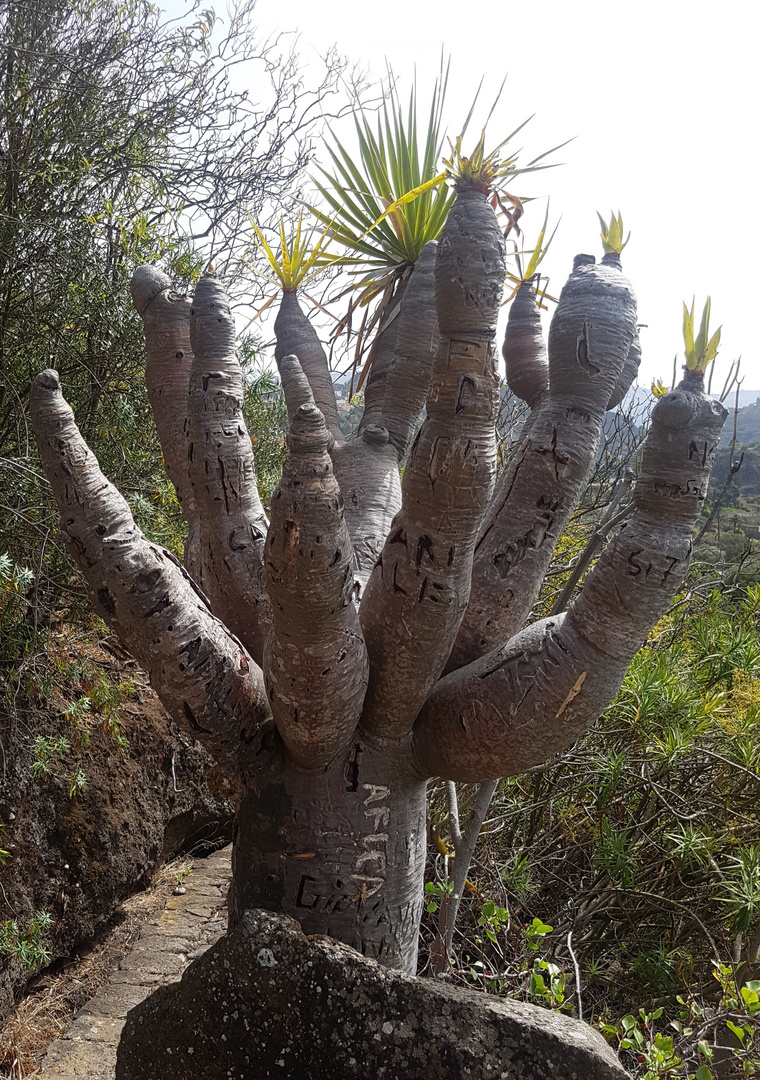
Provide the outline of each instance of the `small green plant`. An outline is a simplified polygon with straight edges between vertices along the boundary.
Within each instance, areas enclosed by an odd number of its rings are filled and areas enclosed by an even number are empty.
[[[439,901],[444,898],[452,898],[454,886],[452,880],[438,882],[427,882],[424,889],[426,900],[426,911],[431,914],[437,912],[439,907]]]
[[[641,1080],[653,1080],[657,1078],[671,1076],[682,1063],[682,1059],[676,1055],[672,1036],[663,1034],[655,1029],[654,1022],[662,1017],[664,1009],[660,1007],[651,1012],[647,1012],[641,1007],[638,1017],[631,1014],[624,1016],[617,1028],[610,1025],[602,1025],[602,1031],[619,1036],[619,1049],[631,1051],[645,1070],[640,1074]]]
[[[739,848],[737,855],[728,857],[729,871],[722,883],[722,891],[718,898],[725,906],[733,931],[740,933],[746,932],[757,921],[760,914],[760,844]]]
[[[694,298],[690,309],[683,303],[683,332],[685,348],[686,367],[689,371],[704,373],[711,362],[715,360],[720,341],[722,327],[718,328],[713,335],[709,338],[709,324],[711,305],[711,300],[709,295],[704,306],[699,330],[695,338],[694,329],[694,314],[695,302]]]
[[[526,853],[517,853],[502,871],[502,879],[505,885],[521,902],[526,900],[534,886],[530,864],[530,859]]]
[[[530,924],[525,928],[525,942],[528,949],[535,952],[539,949],[544,938],[554,930],[553,926],[545,923],[540,918],[534,918]]]
[[[561,1011],[570,1009],[573,1005],[565,998],[565,974],[557,964],[536,957],[530,974],[529,987],[529,996],[550,1009]]]
[[[68,795],[70,799],[82,793],[87,784],[87,778],[81,767],[76,767],[72,772],[67,779],[68,787]]]
[[[62,757],[70,751],[72,743],[64,736],[39,736],[34,741],[33,750],[34,758],[32,766],[33,776],[37,779],[51,774],[53,761],[57,757]]]
[[[176,872],[176,880],[178,885],[181,885],[183,881],[187,879],[193,872],[193,868],[191,864],[186,864],[181,869]]]
[[[506,908],[498,906],[491,900],[487,900],[482,905],[481,914],[477,921],[477,925],[482,928],[485,935],[491,943],[497,944],[497,935],[509,929],[510,920],[509,912]]]
[[[6,663],[12,663],[19,660],[25,655],[33,632],[33,628],[27,616],[30,608],[26,595],[34,581],[34,574],[29,568],[14,564],[8,553],[1,553],[0,558],[0,660]]]
[[[601,227],[601,236],[604,252],[621,254],[630,239],[630,230],[627,237],[623,241],[624,230],[622,216],[618,211],[617,217],[611,210],[609,223],[597,212]]]
[[[43,966],[50,961],[51,955],[45,944],[45,939],[49,935],[52,925],[52,918],[49,913],[43,910],[38,910],[30,918],[23,920],[11,919],[0,925],[0,955],[21,961],[29,969]]]

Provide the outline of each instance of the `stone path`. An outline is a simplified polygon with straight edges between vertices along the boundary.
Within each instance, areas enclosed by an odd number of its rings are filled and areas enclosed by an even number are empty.
[[[159,986],[179,980],[187,964],[215,943],[226,929],[227,915],[226,897],[231,873],[231,846],[204,859],[193,860],[193,872],[182,882],[186,890],[184,895],[172,897],[161,914],[146,922],[140,937],[128,957],[98,992],[77,1014],[65,1037],[51,1044],[37,1077],[41,1080],[70,1080],[87,1077],[91,1080],[115,1080],[116,1050],[127,1012]]]

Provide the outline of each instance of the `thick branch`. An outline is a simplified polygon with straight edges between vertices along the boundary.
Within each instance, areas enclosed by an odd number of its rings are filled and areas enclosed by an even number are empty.
[[[326,356],[315,330],[301,308],[296,293],[284,290],[274,325],[276,338],[275,359],[279,363],[284,356],[296,355],[311,387],[315,403],[323,414],[328,428],[336,441],[342,441],[334,388]]]
[[[412,268],[407,268],[397,284],[394,292],[383,311],[379,327],[371,347],[371,364],[364,389],[364,408],[358,429],[361,434],[368,425],[383,426],[383,412],[388,374],[395,359],[400,321]]]
[[[590,256],[579,256],[562,294],[551,325],[549,340],[550,393],[542,397],[531,419],[530,433],[519,445],[516,458],[500,478],[477,544],[469,605],[448,667],[451,671],[490,651],[516,633],[524,624],[538,594],[555,547],[581,495],[596,457],[604,413],[631,347],[636,321],[635,299],[629,283],[616,265],[596,265]]]
[[[387,374],[380,424],[387,429],[401,461],[405,458],[413,439],[417,423],[426,401],[432,377],[438,334],[438,323],[435,305],[434,276],[437,242],[433,240],[425,245],[416,262],[408,283],[399,315],[395,354]]]
[[[312,401],[300,406],[293,416],[288,441],[289,450],[279,487],[272,501],[272,518],[266,548],[266,583],[272,603],[273,623],[265,651],[265,676],[274,719],[286,745],[297,764],[306,769],[323,768],[345,746],[359,722],[368,678],[368,662],[353,597],[354,585],[352,546],[344,519],[342,500],[328,452],[329,435],[321,413]]]
[[[619,377],[607,406],[608,411],[616,408],[622,401],[630,389],[637,377],[641,361],[641,345],[637,328]]]
[[[37,376],[31,392],[32,419],[44,467],[60,509],[62,533],[86,579],[93,605],[147,672],[162,703],[182,728],[200,740],[216,758],[239,771],[254,757],[263,726],[270,717],[261,672],[238,641],[210,611],[206,601],[171,554],[148,541],[137,528],[125,500],[106,479],[75,425],[72,411],[63,398],[56,371],[46,371]]]
[[[191,335],[194,357],[191,372],[187,416],[187,448],[190,474],[200,517],[204,588],[215,611],[241,640],[255,660],[260,664],[271,617],[263,582],[263,550],[268,523],[258,494],[251,441],[243,417],[243,392],[242,373],[234,352],[235,326],[226,295],[214,274],[206,274],[199,281],[191,310]]]
[[[393,520],[401,505],[401,491],[397,453],[389,441],[388,430],[373,424],[365,427],[361,434],[342,444],[336,444],[332,451],[333,466],[345,504],[345,518],[353,546],[356,578],[361,596],[371,573],[376,564]]]
[[[498,402],[494,343],[496,319],[504,278],[504,244],[495,217],[484,195],[469,190],[458,194],[439,243],[435,272],[436,303],[441,332],[426,419],[412,449],[403,480],[403,502],[368,585],[360,612],[371,663],[370,680],[363,722],[367,730],[386,737],[402,736],[409,728],[446,662],[467,602],[474,546],[480,522],[489,500],[495,467],[494,421]]]
[[[148,395],[154,417],[168,477],[174,486],[188,527],[188,535],[185,547],[185,565],[192,576],[201,584],[200,523],[188,470],[184,431],[192,354],[189,331],[190,302],[171,291],[169,278],[154,266],[139,266],[132,277],[131,286],[133,302],[144,323],[147,359],[145,372]]]
[[[375,564],[393,518],[401,503],[397,453],[390,444],[387,430],[375,424],[365,424],[360,434],[346,442],[340,432],[334,394],[325,356],[316,334],[293,293],[284,293],[275,325],[277,340],[276,354],[291,423],[295,411],[306,399],[305,375],[317,406],[323,410],[330,435],[330,450],[335,474],[344,500],[345,518],[353,549],[355,577],[361,593]],[[289,345],[299,364],[295,366],[285,350]],[[326,414],[320,403],[320,396],[329,405]]]
[[[569,745],[603,711],[618,689],[628,665],[657,619],[668,609],[685,575],[691,550],[693,529],[704,500],[712,461],[726,414],[721,405],[701,393],[702,377],[688,373],[678,388],[657,402],[644,452],[641,472],[634,491],[632,514],[604,551],[566,615],[549,618],[528,627],[502,647],[442,679],[434,689],[414,728],[414,744],[425,772],[448,779],[477,782],[522,772]]]
[[[543,338],[540,313],[535,290],[531,281],[524,281],[520,286],[510,306],[502,354],[505,362],[506,378],[510,390],[532,409],[540,396],[547,390],[549,383],[549,372],[546,347]]]

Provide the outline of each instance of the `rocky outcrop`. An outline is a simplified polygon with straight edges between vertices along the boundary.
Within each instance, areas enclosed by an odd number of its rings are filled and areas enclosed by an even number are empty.
[[[0,710],[2,757],[0,761],[0,846],[11,855],[0,868],[0,928],[15,919],[21,939],[36,911],[50,916],[50,927],[40,941],[53,962],[72,955],[82,943],[90,942],[111,920],[121,901],[146,885],[158,866],[189,846],[230,840],[232,829],[232,795],[207,752],[173,725],[139,672],[133,666],[128,671],[136,689],[119,713],[120,735],[128,740],[124,751],[94,715],[88,720],[86,745],[77,744],[70,722],[54,709],[29,706]],[[0,1025],[12,1007],[14,996],[34,974],[21,958],[12,956],[13,931],[0,955]],[[50,773],[34,776],[35,740],[41,736],[51,740],[64,734],[72,745],[70,754],[50,757]],[[80,791],[70,796],[72,763],[75,759],[87,779]]]
[[[385,969],[343,945],[324,937],[306,937],[292,919],[262,911],[247,911],[236,928],[191,965],[177,984],[163,987],[128,1013],[117,1056],[116,1080],[222,1080],[233,1076],[252,1080],[333,1080],[373,1076],[381,1080],[460,1080],[465,1077],[493,1080],[544,1080],[548,1075],[566,1080],[625,1080],[627,1074],[600,1035],[584,1024],[540,1008],[459,989]]]

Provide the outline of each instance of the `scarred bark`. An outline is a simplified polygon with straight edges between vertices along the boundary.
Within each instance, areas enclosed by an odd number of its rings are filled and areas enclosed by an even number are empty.
[[[360,613],[370,659],[370,680],[363,719],[365,730],[387,737],[398,737],[407,732],[445,664],[467,603],[474,545],[480,521],[488,503],[495,469],[494,425],[497,403],[497,382],[494,349],[495,326],[504,278],[504,242],[489,203],[479,191],[465,191],[458,194],[440,238],[435,269],[435,292],[441,334],[425,421],[413,446],[403,479],[401,510],[393,522],[380,558],[368,583]]]
[[[426,402],[432,377],[438,334],[438,322],[435,304],[434,277],[437,243],[434,239],[425,245],[416,262],[407,287],[399,315],[395,353],[387,375],[380,423],[387,429],[400,461],[404,459],[412,442],[418,420]]]
[[[504,358],[507,383],[511,391],[533,409],[540,395],[547,390],[549,383],[549,371],[546,348],[543,339],[540,314],[535,290],[531,281],[525,281],[520,286],[510,306],[502,354]]]
[[[185,550],[185,565],[195,580],[202,584],[200,545],[200,523],[188,470],[184,431],[191,363],[193,358],[189,333],[190,301],[172,292],[169,278],[154,266],[141,266],[136,270],[131,283],[133,304],[143,320],[146,345],[146,385],[168,476],[176,491],[188,528]]]
[[[622,401],[636,380],[641,362],[641,346],[639,336],[637,331],[632,341],[627,356],[607,407],[609,411],[616,408]]]
[[[294,414],[287,439],[289,451],[278,488],[272,502],[272,518],[266,546],[266,587],[272,603],[272,628],[265,650],[264,671],[274,719],[293,760],[303,769],[322,769],[347,743],[360,719],[368,675],[368,663],[354,597],[353,552],[343,513],[343,504],[328,452],[329,435],[321,413],[312,401],[302,404]]]
[[[406,292],[414,269],[408,267],[404,272],[383,312],[377,334],[371,346],[371,364],[364,388],[364,408],[359,427],[360,434],[368,425],[384,426],[383,414],[388,374],[395,360],[401,314],[405,301]]]
[[[291,365],[286,371],[285,365],[290,353],[295,355],[312,391],[315,403],[323,413],[331,438],[330,449],[334,471],[345,503],[345,520],[353,546],[355,579],[361,594],[387,534],[390,523],[401,502],[397,454],[390,444],[387,430],[373,423],[364,422],[361,433],[346,442],[340,431],[334,392],[324,351],[310,323],[302,311],[294,293],[284,293],[275,324],[277,343],[275,354],[283,383],[290,419],[304,399],[303,381]]]
[[[242,374],[235,353],[235,325],[226,295],[214,274],[206,274],[199,281],[191,310],[190,332],[194,355],[191,371],[187,416],[187,450],[190,474],[201,523],[201,547],[204,587],[213,609],[241,640],[258,664],[261,660],[271,618],[269,601],[263,583],[263,550],[268,523],[257,490],[251,441],[243,417],[243,393]]]
[[[440,243],[434,278],[441,336],[425,422],[409,457],[400,510],[397,453],[384,426],[366,422],[361,435],[345,444],[328,434],[297,360],[279,355],[290,421],[289,455],[275,507],[266,558],[276,617],[267,656],[267,683],[281,736],[271,719],[261,673],[238,640],[216,618],[173,558],[145,540],[78,435],[53,373],[41,375],[33,394],[34,419],[43,459],[61,508],[64,529],[88,580],[96,607],[144,666],[173,716],[242,777],[245,792],[237,827],[232,915],[257,905],[294,915],[309,933],[330,933],[386,964],[413,971],[423,894],[425,782],[430,775],[479,782],[525,770],[574,739],[607,705],[646,632],[669,603],[682,578],[724,412],[689,377],[657,406],[629,521],[605,550],[567,614],[523,629],[498,620],[518,589],[524,617],[538,588],[549,551],[581,483],[602,417],[635,350],[633,296],[618,266],[581,259],[564,292],[549,338],[550,388],[538,397],[516,461],[504,471],[506,487],[490,503],[497,401],[493,335],[504,276],[503,241],[484,194],[460,192]],[[205,524],[204,554],[219,586],[213,603],[229,624],[261,633],[261,539],[250,442],[240,421],[242,385],[231,356],[234,333],[228,307],[213,278],[205,277],[194,302],[194,362],[188,410],[188,444],[196,500]],[[478,535],[499,581],[474,646],[488,653],[438,681],[457,633],[470,589],[473,553]],[[382,547],[381,556],[358,610],[371,664],[371,682],[362,708],[366,663],[352,594],[351,559],[366,573]]]
[[[296,355],[311,387],[315,402],[325,418],[326,425],[336,441],[342,441],[334,389],[327,359],[316,332],[302,310],[295,291],[284,290],[274,326],[276,338],[275,359],[279,363],[284,356]]]
[[[451,671],[485,654],[514,635],[524,623],[536,599],[556,544],[573,512],[595,460],[604,415],[635,335],[636,315],[635,298],[629,283],[616,266],[596,265],[590,256],[579,256],[562,294],[549,331],[549,391],[539,402],[528,433],[510,466],[500,478],[477,544],[469,604],[448,667]]]
[[[149,674],[152,685],[177,724],[198,739],[235,774],[246,771],[260,751],[262,735],[270,716],[261,672],[238,641],[210,611],[204,597],[170,552],[147,541],[135,524],[126,501],[101,473],[95,458],[80,435],[71,410],[63,398],[56,371],[45,371],[36,377],[31,394],[32,417],[43,463],[61,512],[61,532],[84,575],[95,610],[115,629],[123,643]]]
[[[333,465],[344,501],[345,519],[352,541],[355,560],[355,575],[361,597],[370,574],[375,566],[392,521],[401,505],[401,491],[397,452],[390,443],[387,429],[375,425],[367,425],[361,434],[340,445],[336,445],[332,452]]]
[[[661,399],[655,408],[634,493],[632,513],[604,551],[567,613],[531,625],[504,645],[440,681],[431,694],[414,728],[414,750],[426,771],[451,779],[473,782],[519,773],[567,746],[600,714],[616,693],[628,665],[657,619],[667,610],[685,577],[692,546],[692,534],[705,498],[710,469],[727,411],[702,392],[703,378],[688,372],[678,388]]]
[[[287,913],[299,921],[306,933],[328,934],[391,967],[415,973],[419,924],[422,911],[426,837],[426,783],[413,770],[407,744],[393,748],[376,746],[364,736],[357,735],[343,754],[321,774],[301,772],[285,765],[269,774],[262,784],[246,796],[240,808],[241,826],[233,856],[233,884],[230,903],[233,924],[246,908],[260,908]]]

